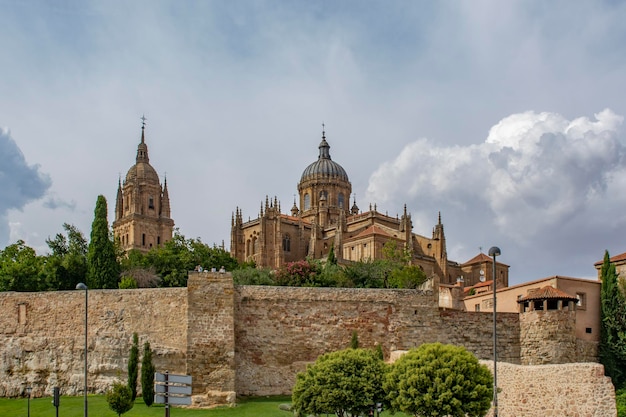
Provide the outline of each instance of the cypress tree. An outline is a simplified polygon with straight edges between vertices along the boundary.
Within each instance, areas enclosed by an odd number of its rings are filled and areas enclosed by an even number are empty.
[[[152,352],[150,346],[150,344],[147,340],[144,345],[141,374],[142,395],[144,402],[147,406],[151,406],[154,401],[154,378],[155,368],[152,361]]]
[[[104,196],[99,195],[97,199],[92,226],[89,246],[87,255],[88,271],[88,286],[93,289],[100,288],[117,288],[119,277],[119,265],[116,258],[114,242],[111,238],[107,217],[107,203]]]
[[[128,367],[128,387],[130,388],[132,396],[132,400],[135,401],[137,394],[138,370],[139,358],[138,337],[137,333],[133,333],[133,343],[131,347],[129,358]]]
[[[359,344],[358,335],[356,330],[353,330],[351,340],[350,346],[352,349],[356,349],[359,348]]]
[[[618,288],[618,281],[615,265],[611,263],[608,251],[606,251],[601,271],[601,321],[599,355],[600,362],[604,365],[606,375],[611,377],[613,383],[618,389],[626,383],[626,318],[626,302],[625,297]]]

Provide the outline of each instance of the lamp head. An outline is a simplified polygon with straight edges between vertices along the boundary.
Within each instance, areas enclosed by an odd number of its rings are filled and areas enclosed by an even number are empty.
[[[488,253],[490,257],[497,256],[501,255],[501,252],[499,248],[495,246],[490,248]]]
[[[76,289],[79,290],[86,290],[88,289],[87,285],[81,282],[76,285]]]

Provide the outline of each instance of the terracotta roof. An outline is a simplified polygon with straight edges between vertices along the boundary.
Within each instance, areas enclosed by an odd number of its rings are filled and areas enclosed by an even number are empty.
[[[522,302],[532,300],[557,299],[566,300],[577,300],[577,298],[551,286],[546,286],[539,289],[531,292],[525,296],[520,298],[517,302]]]
[[[468,292],[472,289],[476,288],[480,288],[488,286],[491,286],[493,282],[493,280],[487,280],[489,281],[481,282],[472,286],[466,287],[464,288],[464,292]]]
[[[477,255],[473,258],[469,260],[462,264],[462,266],[476,264],[486,262],[493,263],[493,259],[487,255],[481,252],[481,253]],[[500,265],[509,266],[501,262],[497,261],[495,262]]]
[[[358,238],[370,235],[375,234],[381,235],[389,237],[393,237],[392,235],[388,233],[383,229],[378,226],[374,225],[367,228],[367,229],[355,236],[355,238]]]
[[[463,265],[478,263],[485,262],[492,262],[492,258],[481,252],[481,253],[477,255],[471,259],[465,262]]]
[[[280,217],[285,219],[297,222],[301,220],[299,219],[301,218],[292,216],[285,214],[280,214]],[[310,223],[308,222],[303,220],[303,223],[308,224]]]
[[[610,262],[612,263],[626,260],[626,251],[625,253],[619,254],[610,258]],[[602,265],[604,261],[605,260],[601,260],[594,263],[594,266]]]

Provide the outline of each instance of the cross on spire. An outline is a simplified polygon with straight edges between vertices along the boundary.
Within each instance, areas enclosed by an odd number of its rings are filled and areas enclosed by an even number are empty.
[[[140,118],[142,121],[142,130],[146,129],[145,128],[147,117],[146,119],[145,115],[141,115],[143,116]]]

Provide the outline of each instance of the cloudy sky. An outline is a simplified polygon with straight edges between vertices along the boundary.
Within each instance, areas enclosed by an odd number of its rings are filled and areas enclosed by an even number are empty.
[[[134,163],[143,113],[147,118],[146,136],[151,162],[163,180],[167,176],[174,221],[183,235],[229,246],[231,213],[240,206],[245,219],[255,218],[266,195],[279,198],[284,213],[290,209],[302,170],[317,158],[323,122],[332,157],[347,170],[361,210],[373,205],[393,216],[406,204],[413,217],[415,232],[429,237],[441,211],[450,259],[463,262],[496,244],[502,251],[501,261],[509,264],[512,284],[557,274],[579,277],[595,277],[594,264],[608,248],[611,254],[626,253],[626,141],[624,122],[626,103],[626,5],[612,1],[305,1],[40,1],[0,0],[0,248],[21,239],[43,254],[46,238],[62,231],[63,222],[73,223],[88,237],[98,193],[107,196],[111,223],[118,181]]]

